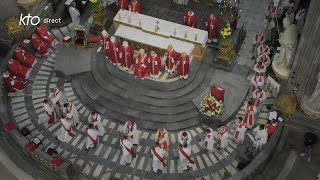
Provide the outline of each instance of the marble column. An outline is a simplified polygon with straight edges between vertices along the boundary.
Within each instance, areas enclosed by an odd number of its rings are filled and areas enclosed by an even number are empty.
[[[5,20],[10,16],[14,16],[19,18],[20,17],[20,13],[21,13],[19,9],[15,0],[1,0],[0,3],[0,10],[1,14],[0,18],[1,20]]]

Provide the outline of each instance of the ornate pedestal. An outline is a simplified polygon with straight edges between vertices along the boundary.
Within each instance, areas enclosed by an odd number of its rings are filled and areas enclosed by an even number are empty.
[[[272,67],[273,71],[276,75],[278,77],[283,80],[287,80],[289,78],[291,71],[291,69],[287,68],[286,69],[283,65],[279,65],[281,64],[283,60],[279,58],[279,53],[276,53],[276,54],[273,59]]]
[[[304,96],[301,101],[301,108],[306,114],[312,118],[316,119],[320,119],[320,104],[319,102],[315,103],[316,102],[311,102],[307,96]]]
[[[231,63],[231,59],[233,52],[233,43],[232,39],[228,38],[223,38],[219,45],[219,51],[217,56],[216,59],[225,61],[229,64]]]

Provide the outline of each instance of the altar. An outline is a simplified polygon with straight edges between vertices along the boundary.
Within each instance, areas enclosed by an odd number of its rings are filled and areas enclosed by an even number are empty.
[[[207,31],[202,30],[171,22],[164,20],[141,14],[137,14],[126,10],[119,10],[113,21],[116,31],[115,36],[131,41],[144,44],[145,45],[159,48],[163,50],[171,43],[176,51],[180,54],[183,50],[190,56],[192,55],[194,59],[201,60],[204,54],[207,47],[208,34]]]

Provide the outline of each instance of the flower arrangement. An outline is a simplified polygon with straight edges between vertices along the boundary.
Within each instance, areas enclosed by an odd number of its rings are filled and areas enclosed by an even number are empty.
[[[229,23],[227,23],[225,27],[220,30],[220,33],[221,35],[224,39],[231,35],[231,28]]]
[[[213,96],[209,95],[205,95],[200,105],[200,113],[210,117],[215,116],[217,116],[221,114],[223,109],[223,105],[221,100],[220,102]]]
[[[90,2],[91,9],[93,10],[99,7],[100,5],[100,0],[89,0]]]

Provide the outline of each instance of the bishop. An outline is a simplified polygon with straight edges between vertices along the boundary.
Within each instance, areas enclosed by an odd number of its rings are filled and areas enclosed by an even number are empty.
[[[161,73],[161,60],[159,56],[154,52],[156,51],[151,51],[150,56],[148,60],[149,66],[150,77],[157,79],[160,77]]]
[[[189,70],[190,64],[189,56],[184,52],[182,52],[182,53],[178,58],[177,64],[177,68],[180,79],[187,79],[189,74]]]

